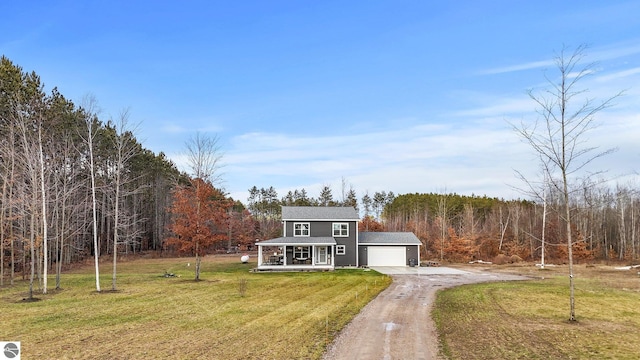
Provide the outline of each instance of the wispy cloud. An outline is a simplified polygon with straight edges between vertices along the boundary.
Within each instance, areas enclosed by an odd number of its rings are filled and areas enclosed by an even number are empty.
[[[640,53],[640,45],[636,39],[635,41],[631,42],[618,43],[604,47],[594,48],[591,52],[587,48],[586,56],[582,61],[589,62],[598,62],[616,59]],[[482,70],[477,73],[481,75],[491,75],[508,73],[520,71],[553,67],[555,63],[553,58],[546,60],[541,60],[526,62],[518,64],[508,65]]]
[[[606,82],[614,80],[616,80],[629,77],[635,75],[640,74],[640,67],[636,67],[634,68],[628,69],[608,74],[600,76],[599,76],[594,80],[601,82]]]
[[[478,73],[481,75],[487,75],[500,74],[534,69],[539,68],[543,68],[553,66],[553,60],[544,60],[540,61],[536,61],[519,64],[511,65],[482,70]]]
[[[625,42],[617,43],[603,47],[595,48],[587,54],[590,59],[597,61],[603,61],[621,58],[633,55],[640,54],[640,39],[634,39]]]
[[[482,106],[476,107],[471,107],[467,109],[454,111],[449,114],[449,116],[467,118],[505,117],[511,115],[519,115],[531,112],[534,108],[534,104],[523,89],[521,96],[511,97],[499,97],[497,96],[490,101],[484,102]]]
[[[417,124],[407,128],[340,136],[303,137],[281,134],[256,133],[239,136],[232,142],[233,146],[226,157],[228,174],[234,173],[235,183],[244,182],[243,188],[272,185],[271,180],[276,180],[287,188],[286,182],[279,178],[291,174],[307,177],[309,186],[331,182],[338,183],[341,177],[345,176],[361,191],[391,190],[398,192],[410,192],[427,187],[436,192],[438,186],[460,189],[462,183],[476,182],[487,176],[478,173],[478,169],[489,169],[489,177],[507,175],[499,170],[503,165],[500,161],[513,162],[512,154],[523,153],[523,146],[507,127],[488,129],[470,127],[466,128],[424,126]],[[235,196],[243,196],[247,193],[240,193]],[[507,172],[512,168],[506,165]]]
[[[513,197],[523,196],[509,186],[519,183],[514,174],[515,168],[526,176],[535,177],[539,168],[534,153],[513,131],[507,120],[519,123],[520,119],[526,121],[535,119],[535,106],[524,92],[522,96],[506,97],[481,95],[484,105],[477,108],[442,114],[449,122],[423,123],[417,121],[400,126],[391,125],[371,131],[364,128],[359,131],[330,136],[324,135],[280,133],[247,133],[232,138],[225,158],[229,190],[234,198],[245,200],[247,196],[246,190],[252,186],[275,186],[281,196],[291,189],[305,188],[311,196],[316,196],[321,186],[333,183],[334,197],[339,190],[341,177],[345,177],[359,193],[386,190],[398,193],[440,191],[446,190],[466,194]],[[606,162],[598,165],[615,173],[628,173],[638,154],[635,143],[640,130],[637,106],[628,107],[638,97],[634,95],[624,98],[623,106],[610,109],[597,115],[602,126],[587,135],[589,144],[603,149],[619,147],[620,151],[609,157]]]

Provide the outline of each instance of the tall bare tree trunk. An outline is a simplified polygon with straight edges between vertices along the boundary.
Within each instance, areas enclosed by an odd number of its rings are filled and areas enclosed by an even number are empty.
[[[101,292],[99,274],[99,253],[100,251],[98,242],[97,221],[97,208],[96,191],[95,176],[94,153],[93,155],[94,145],[93,141],[95,136],[94,122],[95,118],[94,109],[96,106],[96,100],[91,97],[84,98],[85,116],[85,120],[87,128],[87,136],[86,140],[89,153],[89,168],[91,184],[92,215],[93,235],[94,257],[95,272],[96,290]]]
[[[35,247],[35,221],[37,214],[37,190],[35,186],[38,177],[33,164],[34,158],[31,147],[31,143],[27,137],[28,129],[27,119],[23,116],[23,113],[19,111],[19,122],[22,138],[24,157],[24,162],[30,178],[31,184],[31,207],[29,212],[30,216],[29,230],[30,260],[29,294],[28,296],[29,300],[33,300],[33,284],[35,277],[35,262],[36,258]],[[25,264],[23,260],[23,277]]]
[[[120,182],[120,168],[116,172],[115,197],[114,212],[115,210],[114,219],[114,228],[113,251],[112,278],[112,290],[114,291],[118,288],[116,287],[117,271],[117,258],[119,235],[119,210]]]
[[[503,222],[502,206],[501,205],[499,209],[500,219],[500,234],[499,251],[502,251],[502,248],[505,234],[510,220],[511,212],[507,206],[507,208],[508,212],[506,222]]]
[[[44,174],[45,170],[43,149],[42,144],[42,121],[39,121],[38,132],[40,172],[40,183],[42,214],[43,238],[43,294],[47,294],[48,280],[48,234],[47,211],[46,201],[45,182],[45,178]]]
[[[30,237],[29,235],[30,243],[29,241],[30,249],[30,267],[29,288],[28,299],[31,300],[33,299],[33,287],[35,276],[35,260],[36,256],[35,247],[35,211],[37,200],[34,195],[32,199],[32,209],[30,219]]]
[[[566,233],[568,249],[569,275],[570,299],[570,314],[569,321],[576,321],[575,310],[575,293],[574,278],[572,242],[572,238],[571,219],[569,197],[568,183],[566,175],[566,171],[563,171],[563,195],[565,203],[564,205],[564,209],[566,220]]]
[[[583,61],[585,46],[580,46],[569,56],[564,48],[556,58],[555,62],[560,74],[558,82],[547,77],[550,88],[539,95],[529,92],[529,96],[538,105],[538,113],[543,119],[542,124],[537,120],[533,126],[522,125],[513,127],[542,159],[545,166],[543,170],[553,185],[560,191],[564,209],[565,232],[569,261],[570,314],[569,321],[576,321],[572,241],[572,225],[569,180],[569,176],[577,176],[576,172],[582,169],[596,159],[612,152],[614,148],[595,153],[592,152],[598,148],[588,145],[585,138],[588,132],[596,127],[594,118],[597,113],[610,106],[611,102],[618,94],[598,104],[594,104],[594,100],[584,97],[585,90],[575,89],[578,83],[592,72],[594,64],[588,64],[581,68],[577,68]],[[554,174],[561,174],[561,185],[553,182]],[[574,105],[574,101],[583,103]]]
[[[93,234],[94,256],[95,269],[96,283],[96,289],[99,293],[101,291],[100,287],[99,270],[99,254],[98,237],[97,226],[96,199],[95,188],[96,190],[95,181],[94,167],[93,152],[93,147],[92,140],[90,140],[89,148],[91,185],[92,205],[93,227]],[[92,130],[90,125],[89,130],[89,138],[91,139],[94,134],[91,134]]]
[[[442,263],[444,256],[444,251],[445,241],[447,234],[448,227],[447,210],[447,197],[446,193],[438,198],[438,211],[440,219],[441,241],[440,248],[440,260]]]
[[[2,192],[0,203],[0,286],[4,286],[5,270],[5,261],[4,257],[5,249],[5,221],[7,221],[5,216],[5,212],[7,205],[7,189],[8,175],[6,172],[3,179]]]
[[[633,255],[633,260],[637,260],[638,256],[638,251],[636,241],[636,216],[635,201],[632,201],[631,206],[631,240]]]
[[[15,242],[13,221],[13,206],[12,202],[13,196],[13,187],[15,171],[15,159],[14,134],[14,130],[13,126],[10,127],[11,155],[11,159],[10,182],[11,186],[9,192],[9,205],[10,233],[10,251],[11,265],[10,284],[14,286],[15,270]]]
[[[123,110],[115,125],[115,129],[114,146],[116,154],[115,173],[115,183],[112,185],[115,187],[114,208],[113,243],[112,290],[116,291],[118,244],[125,243],[125,249],[128,249],[128,243],[122,240],[120,231],[124,222],[128,222],[129,229],[133,226],[137,226],[136,215],[135,199],[134,197],[133,215],[129,217],[128,221],[123,221],[121,206],[121,202],[126,194],[123,190],[124,184],[133,182],[131,178],[127,176],[125,171],[127,163],[136,155],[137,151],[133,139],[133,135],[137,128],[137,124],[130,128],[129,123],[129,114],[128,110]],[[129,236],[130,239],[135,236],[136,231],[130,231],[124,236]]]
[[[547,205],[546,184],[546,180],[545,182],[543,192],[543,213],[542,218],[541,241],[541,269],[545,269],[545,241],[546,227]]]

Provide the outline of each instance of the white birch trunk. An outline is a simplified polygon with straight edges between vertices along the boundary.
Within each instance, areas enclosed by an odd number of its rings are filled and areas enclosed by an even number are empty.
[[[541,269],[545,269],[545,244],[546,222],[547,209],[546,186],[546,181],[544,186],[545,186],[543,190],[543,209],[542,222],[542,226],[541,243],[542,241],[541,250]]]
[[[93,146],[91,125],[89,125],[89,144],[90,166],[91,187],[92,199],[93,232],[94,256],[95,267],[96,285],[96,289],[99,293],[101,291],[100,287],[99,270],[99,257],[98,255],[99,251],[98,247],[97,228],[97,214],[96,210],[97,204],[96,205],[95,182],[94,166],[93,153]]]
[[[40,168],[40,179],[41,201],[42,211],[43,233],[43,294],[47,294],[48,280],[48,232],[47,215],[46,198],[44,174],[44,159],[42,143],[42,123],[40,122],[38,129],[39,152]]]

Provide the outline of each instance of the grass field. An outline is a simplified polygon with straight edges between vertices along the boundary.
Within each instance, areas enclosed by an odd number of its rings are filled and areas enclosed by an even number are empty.
[[[21,282],[12,287],[5,287],[0,290],[0,341],[21,341],[23,359],[188,359],[319,359],[327,345],[364,305],[390,284],[391,279],[373,271],[351,270],[317,273],[249,273],[255,263],[243,264],[235,257],[207,257],[203,260],[202,281],[193,281],[193,259],[154,259],[136,260],[119,263],[118,292],[103,291],[111,287],[109,263],[101,267],[101,293],[95,292],[95,279],[90,266],[63,274],[62,290],[36,295],[40,300],[35,302],[24,301],[28,284]],[[165,271],[180,276],[166,278]],[[241,286],[247,286],[244,295]]]
[[[532,266],[519,268],[493,267],[488,271],[499,269],[535,276],[538,280],[519,282],[509,282],[469,285],[445,290],[438,293],[433,312],[443,352],[450,359],[638,359],[640,352],[640,278],[636,270],[622,271],[606,266],[587,267],[583,265],[576,267],[576,308],[577,322],[569,322],[569,296],[567,268],[563,266],[539,270]]]

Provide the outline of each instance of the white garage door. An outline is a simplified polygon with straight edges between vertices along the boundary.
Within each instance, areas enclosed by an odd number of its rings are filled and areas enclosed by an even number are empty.
[[[368,266],[406,266],[406,248],[403,246],[368,246],[367,252],[368,254]]]

